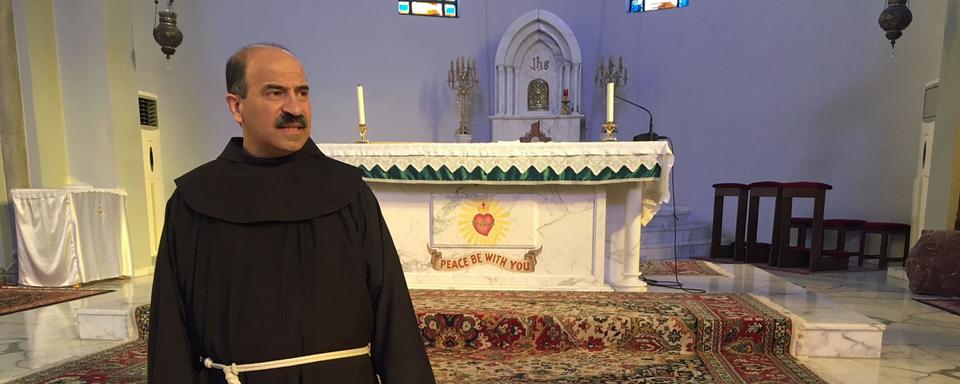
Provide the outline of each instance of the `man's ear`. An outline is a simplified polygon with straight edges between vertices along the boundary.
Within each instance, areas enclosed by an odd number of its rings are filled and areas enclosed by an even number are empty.
[[[240,96],[230,93],[226,93],[226,103],[229,110],[236,123],[242,126],[243,119],[240,112],[241,106],[241,100]]]

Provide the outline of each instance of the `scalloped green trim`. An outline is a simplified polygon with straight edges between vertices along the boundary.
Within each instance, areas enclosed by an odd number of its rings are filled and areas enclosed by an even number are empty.
[[[592,182],[614,180],[639,179],[647,179],[660,177],[661,169],[659,164],[652,169],[648,169],[642,165],[636,170],[631,170],[624,165],[617,172],[609,168],[603,168],[598,174],[586,168],[578,172],[569,167],[558,173],[549,167],[541,171],[531,167],[522,172],[512,165],[506,172],[499,167],[486,171],[478,167],[468,172],[465,167],[459,167],[454,171],[449,170],[446,166],[441,166],[439,170],[435,170],[429,165],[419,170],[409,165],[405,170],[401,170],[396,166],[391,166],[386,172],[378,164],[369,170],[363,165],[358,167],[361,171],[364,178],[370,179],[445,182],[466,182],[473,181],[496,182]]]

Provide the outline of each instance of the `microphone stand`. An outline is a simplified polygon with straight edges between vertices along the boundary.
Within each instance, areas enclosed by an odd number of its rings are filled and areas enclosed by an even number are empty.
[[[647,112],[649,117],[648,133],[639,134],[634,136],[633,141],[656,141],[660,139],[665,139],[668,137],[657,135],[653,130],[653,117],[652,112],[648,109],[638,104],[617,95],[614,95],[614,97],[627,103],[637,107]]]

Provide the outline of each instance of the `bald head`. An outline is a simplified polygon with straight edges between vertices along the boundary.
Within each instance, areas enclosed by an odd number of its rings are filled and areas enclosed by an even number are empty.
[[[300,149],[309,138],[311,113],[308,81],[302,65],[298,59],[283,47],[273,44],[256,44],[239,49],[228,61],[226,70],[227,86],[226,102],[234,121],[243,129],[243,149],[255,157],[276,157],[288,155]]]
[[[293,56],[292,52],[280,44],[267,42],[263,43],[250,44],[241,48],[231,55],[226,64],[226,82],[227,92],[241,97],[246,98],[248,90],[246,75],[247,62],[251,53],[256,50],[269,49],[281,50]]]

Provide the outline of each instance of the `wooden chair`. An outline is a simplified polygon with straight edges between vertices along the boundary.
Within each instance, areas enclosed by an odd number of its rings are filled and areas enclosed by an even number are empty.
[[[745,259],[745,249],[744,236],[746,217],[746,211],[748,188],[747,184],[731,183],[718,183],[713,185],[714,191],[714,210],[712,228],[712,236],[710,254],[710,258],[717,258],[732,257],[734,260],[741,261]],[[721,241],[723,218],[723,211],[724,199],[729,196],[737,197],[737,215],[734,244],[732,244],[733,251],[726,255],[722,248]]]
[[[780,229],[779,260],[778,267],[807,267],[812,271],[819,270],[823,247],[823,221],[826,191],[831,190],[832,186],[828,184],[816,182],[794,182],[783,184],[781,196]],[[812,240],[808,256],[803,250],[790,247],[789,240],[790,220],[792,216],[793,198],[809,198],[814,200],[814,211],[812,217]]]
[[[782,183],[771,181],[749,183],[749,207],[746,246],[746,262],[765,262],[776,266],[779,248],[779,236],[781,193]],[[774,198],[773,227],[771,235],[771,244],[757,242],[758,223],[760,199],[766,197]]]
[[[879,259],[879,269],[886,270],[888,262],[897,261],[901,261],[904,266],[909,253],[910,233],[911,228],[909,224],[884,222],[867,222],[862,225],[862,229],[860,241],[860,249],[859,253],[858,264],[862,265],[864,259]],[[891,236],[904,236],[904,243],[902,253],[902,257],[896,258],[888,258],[888,243],[891,239]],[[865,247],[866,237],[871,234],[880,234],[881,241],[879,254],[865,254]]]
[[[867,221],[852,219],[826,219],[823,223],[825,231],[837,231],[836,242],[834,248],[829,250],[822,250],[823,257],[818,264],[818,270],[836,270],[849,269],[849,258],[855,256],[860,256],[861,251],[846,251],[846,245],[847,233],[850,231],[862,231],[862,226]]]

